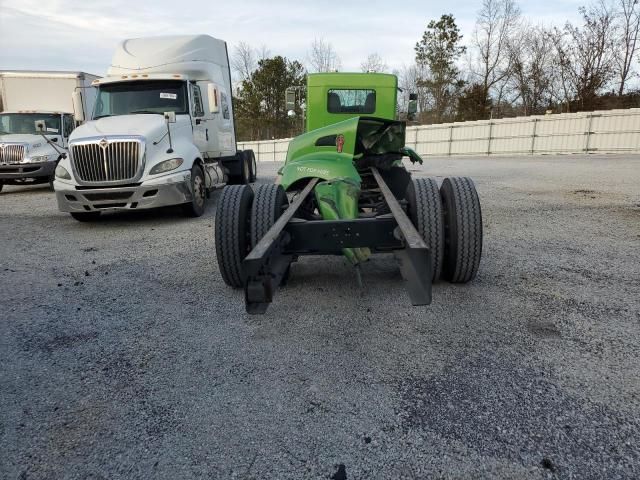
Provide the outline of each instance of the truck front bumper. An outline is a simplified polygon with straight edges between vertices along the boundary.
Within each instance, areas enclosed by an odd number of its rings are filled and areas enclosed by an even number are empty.
[[[186,203],[192,201],[191,182],[191,171],[185,171],[146,181],[138,185],[100,188],[90,187],[79,187],[56,179],[54,186],[59,210],[63,212],[121,211],[146,209]]]
[[[15,180],[36,179],[48,180],[53,174],[56,168],[57,162],[53,161],[38,163],[8,164],[4,164],[0,165],[0,182],[7,184],[12,184]]]

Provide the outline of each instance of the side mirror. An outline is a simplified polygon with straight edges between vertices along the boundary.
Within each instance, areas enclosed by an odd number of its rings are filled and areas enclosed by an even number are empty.
[[[172,142],[171,135],[170,124],[176,122],[176,115],[175,111],[168,111],[163,113],[164,118],[166,122],[168,140],[169,142],[169,147],[167,151],[167,153],[173,153]]]
[[[207,89],[208,93],[208,101],[210,113],[217,113],[220,111],[219,98],[219,91],[218,86],[210,82]]]
[[[409,96],[408,111],[406,112],[410,115],[414,115],[417,111],[417,105],[418,95],[415,93],[411,93]]]
[[[85,118],[84,113],[84,108],[82,100],[82,95],[80,91],[77,90],[72,93],[72,100],[74,112],[74,119],[78,122],[84,122]]]
[[[44,121],[42,120],[36,120],[34,123],[36,132],[43,134],[44,134],[46,130],[46,126]]]

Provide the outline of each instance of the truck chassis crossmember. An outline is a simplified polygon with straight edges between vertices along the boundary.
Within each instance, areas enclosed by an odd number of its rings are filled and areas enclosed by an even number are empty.
[[[291,261],[301,255],[312,255],[341,254],[343,248],[368,247],[377,252],[393,252],[400,263],[400,269],[413,305],[427,305],[431,303],[431,257],[427,246],[376,168],[371,170],[391,213],[373,217],[366,217],[348,220],[306,220],[294,218],[296,213],[318,182],[317,177],[311,180],[242,262],[245,274],[245,304],[248,313],[257,314],[264,313],[271,302],[275,290],[285,277]]]

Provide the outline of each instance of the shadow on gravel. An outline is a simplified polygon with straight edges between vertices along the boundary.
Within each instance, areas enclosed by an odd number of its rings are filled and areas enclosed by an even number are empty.
[[[184,214],[180,206],[171,206],[152,209],[111,212],[103,212],[97,220],[84,223],[73,221],[76,225],[83,226],[93,226],[107,225],[110,227],[116,224],[121,226],[130,225],[136,225],[148,222],[161,223],[190,222],[188,221],[208,220],[212,221],[215,215],[219,193],[214,192],[209,200],[208,200],[204,214],[198,218],[189,217]]]
[[[406,429],[421,429],[459,442],[483,455],[556,471],[564,478],[640,478],[640,453],[636,447],[640,441],[640,420],[628,417],[608,407],[577,398],[554,384],[549,372],[518,365],[517,360],[501,358],[492,353],[472,358],[460,358],[459,363],[444,370],[442,374],[427,378],[413,378],[405,380],[400,386],[401,402],[399,413]]]
[[[0,197],[7,196],[24,196],[42,194],[50,194],[55,201],[55,193],[49,190],[49,185],[47,182],[46,184],[26,185],[22,186],[14,185],[5,185],[3,189],[0,193]]]

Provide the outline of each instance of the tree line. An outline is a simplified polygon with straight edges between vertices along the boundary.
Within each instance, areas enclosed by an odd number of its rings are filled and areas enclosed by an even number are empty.
[[[417,123],[441,123],[538,114],[589,111],[600,109],[640,107],[640,90],[638,82],[640,11],[637,0],[600,0],[579,9],[579,23],[566,22],[563,26],[536,25],[522,15],[516,0],[482,0],[470,39],[464,38],[453,15],[447,14],[429,21],[414,48],[414,62],[396,72],[403,94],[399,96],[399,112],[405,111],[409,91],[418,93]],[[341,70],[341,59],[332,44],[322,39],[315,39],[310,46],[305,64],[279,56],[272,56],[266,47],[255,49],[245,43],[237,44],[230,60],[237,81],[234,94],[238,134],[240,140],[278,138],[296,135],[302,131],[302,107],[307,71],[322,72]],[[361,62],[361,71],[388,72],[390,68],[375,51]],[[296,116],[290,117],[285,109],[285,90],[292,87],[300,92]]]

